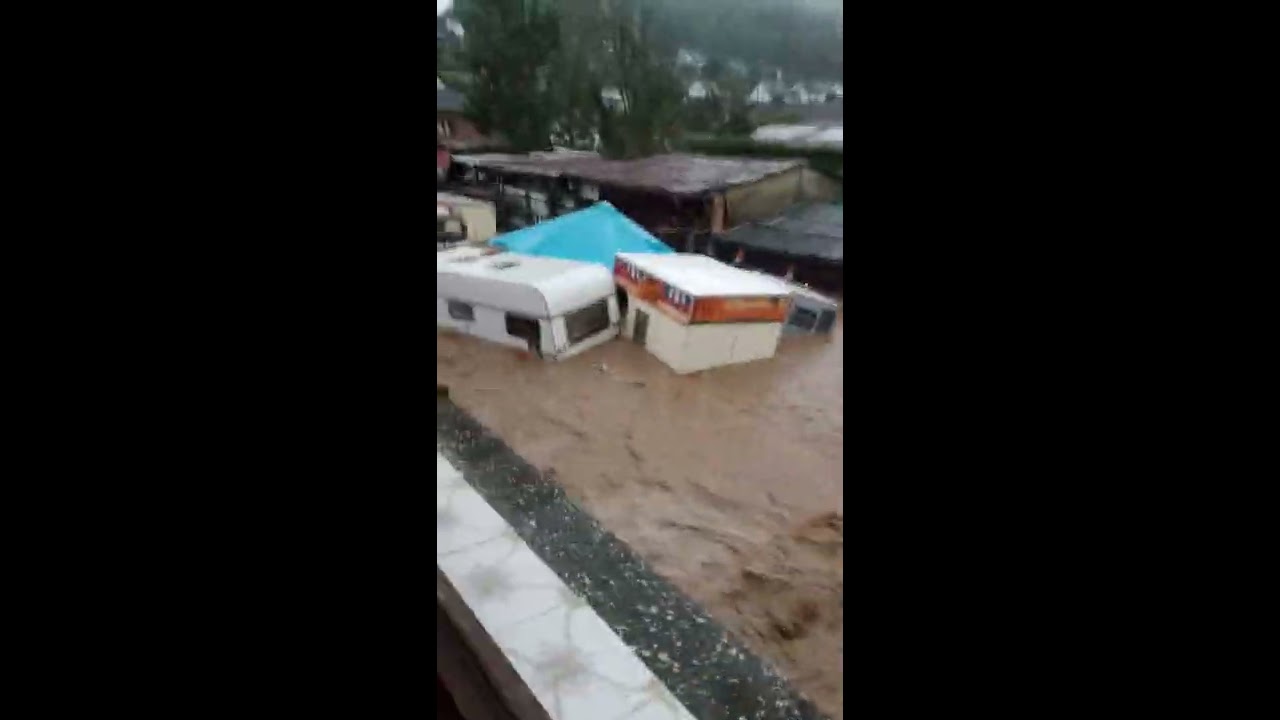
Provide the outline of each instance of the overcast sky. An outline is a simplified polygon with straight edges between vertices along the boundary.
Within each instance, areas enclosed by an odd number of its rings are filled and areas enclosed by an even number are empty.
[[[437,10],[437,15],[441,14],[446,10],[450,8],[452,4],[452,0],[436,0]]]

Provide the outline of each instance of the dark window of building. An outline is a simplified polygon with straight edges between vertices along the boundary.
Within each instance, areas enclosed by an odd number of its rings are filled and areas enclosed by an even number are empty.
[[[566,317],[566,326],[570,344],[574,344],[608,328],[610,323],[608,311],[607,300],[602,300],[572,313]]]
[[[816,328],[816,332],[828,332],[832,329],[836,316],[836,312],[834,311],[828,310],[821,313]]]
[[[474,311],[471,305],[465,303],[454,301],[448,301],[448,311],[451,318],[464,321],[474,321]]]
[[[793,309],[788,324],[801,329],[808,330],[812,330],[818,319],[818,314],[811,310],[798,306]]]

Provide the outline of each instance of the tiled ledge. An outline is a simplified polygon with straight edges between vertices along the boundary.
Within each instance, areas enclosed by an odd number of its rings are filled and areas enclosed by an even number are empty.
[[[441,455],[437,455],[437,564],[489,636],[494,641],[552,720],[693,720],[688,712],[583,599],[569,589]]]
[[[498,644],[511,652],[512,663],[554,718],[697,718],[701,720],[818,720],[822,716],[780,676],[710,618],[705,611],[647,568],[636,554],[569,500],[555,482],[542,476],[447,398],[437,397],[439,567],[451,579]]]

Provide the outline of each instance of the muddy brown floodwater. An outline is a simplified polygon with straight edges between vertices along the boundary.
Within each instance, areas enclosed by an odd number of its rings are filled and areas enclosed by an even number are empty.
[[[620,339],[562,362],[546,362],[474,338],[440,333],[437,348],[437,381],[448,384],[453,398],[530,462],[551,473],[587,511],[777,667],[827,715],[843,718],[843,314],[830,338],[784,336],[775,358],[681,377],[637,345]]]

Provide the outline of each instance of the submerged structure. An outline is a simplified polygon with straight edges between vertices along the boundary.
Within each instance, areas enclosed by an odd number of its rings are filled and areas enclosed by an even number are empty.
[[[437,327],[450,329],[551,359],[565,359],[617,337],[621,316],[610,271],[592,263],[498,252],[494,248],[463,246],[437,252]]]
[[[789,283],[791,294],[791,308],[783,330],[787,334],[829,334],[833,331],[839,308],[839,302],[804,286]]]
[[[771,219],[740,225],[715,238],[715,256],[726,259],[739,257],[742,265],[780,276],[789,275],[798,282],[836,293],[843,292],[843,205],[830,203],[796,205]]]
[[[437,249],[461,242],[484,242],[496,235],[496,216],[493,204],[477,199],[454,194],[436,192],[437,234]]]
[[[768,159],[669,154],[626,160],[608,160],[592,153],[570,152],[546,152],[525,154],[472,154],[452,156],[449,179],[461,189],[487,189],[498,208],[500,229],[529,226],[605,200],[673,248],[689,251],[708,233],[719,233],[734,225],[770,217],[797,202],[837,198],[840,188],[798,159]]]
[[[642,346],[681,375],[720,366],[769,358],[775,354],[790,307],[791,288],[784,282],[766,275],[737,269],[700,254],[670,254],[666,255],[620,253],[615,262],[614,279],[626,294],[627,304],[621,334]]]

